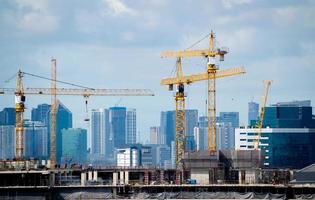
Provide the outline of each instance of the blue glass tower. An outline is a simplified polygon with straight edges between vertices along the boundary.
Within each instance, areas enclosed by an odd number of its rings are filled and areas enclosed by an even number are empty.
[[[186,150],[189,151],[195,150],[194,130],[195,127],[198,127],[198,110],[194,109],[190,110],[185,110],[185,121],[186,125],[185,129],[186,139]]]
[[[170,146],[172,141],[175,141],[175,111],[163,111],[161,112],[160,125],[160,129],[161,133],[164,137],[167,145]]]
[[[218,132],[216,133],[222,135],[225,137],[224,142],[225,140],[224,144],[217,145],[222,147],[222,149],[234,149],[235,145],[235,128],[238,128],[239,126],[239,113],[237,112],[220,112],[220,114],[217,118],[217,122],[222,125],[220,125],[220,132]],[[216,142],[221,142],[224,140],[216,140],[218,141]],[[217,139],[220,138],[217,134],[217,136]]]
[[[72,114],[70,110],[64,105],[59,101],[58,101],[57,105],[56,124],[56,160],[59,165],[61,163],[62,149],[62,135],[61,130],[64,129],[72,128]],[[49,141],[48,139],[49,154],[50,152],[50,116],[50,110],[47,114],[48,122],[48,135]]]
[[[0,125],[11,125],[15,126],[15,108],[5,108],[1,111],[0,112]]]
[[[70,128],[71,129],[63,129],[61,130],[62,134],[62,163],[68,164],[75,163],[79,164],[83,164],[86,162],[87,156],[87,130],[78,128],[74,129]]]
[[[110,109],[109,107],[109,112],[110,128],[110,132],[113,138],[113,144],[114,148],[119,148],[123,147],[126,143],[126,108],[124,107],[111,107]]]
[[[252,101],[248,103],[248,125],[250,125],[252,120],[257,120],[259,109],[259,104],[255,102]]]

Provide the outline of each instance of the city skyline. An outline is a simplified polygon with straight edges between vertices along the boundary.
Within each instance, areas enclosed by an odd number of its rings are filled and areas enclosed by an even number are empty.
[[[247,125],[247,104],[253,97],[255,102],[259,102],[262,89],[262,79],[273,79],[268,104],[275,102],[308,99],[315,101],[313,90],[315,69],[313,56],[314,50],[314,1],[290,1],[264,2],[248,0],[244,1],[223,0],[219,1],[141,1],[107,0],[92,2],[69,1],[66,5],[61,1],[42,0],[40,3],[28,0],[4,0],[0,9],[0,44],[0,67],[2,71],[0,75],[0,87],[15,87],[15,80],[5,83],[19,69],[50,78],[51,57],[57,58],[57,79],[96,88],[146,88],[154,90],[154,97],[111,97],[94,97],[89,99],[89,109],[94,108],[110,107],[117,104],[137,109],[138,131],[148,141],[149,127],[158,125],[161,111],[171,110],[175,108],[173,94],[160,84],[160,78],[169,77],[175,64],[175,59],[160,59],[160,53],[165,50],[176,50],[185,49],[213,30],[215,33],[218,45],[228,47],[230,51],[223,63],[218,63],[221,69],[244,65],[247,74],[217,81],[217,112],[240,112],[240,124]],[[197,109],[201,114],[205,114],[206,83],[198,83],[187,87],[188,95],[186,102],[187,109]],[[84,99],[80,97],[63,97],[59,96],[60,100],[74,113],[74,127],[86,128]],[[183,59],[184,74],[197,73],[205,70],[207,60],[201,58]],[[50,82],[25,76],[25,87],[50,87]],[[26,103],[29,109],[43,102],[50,103],[50,97],[27,96]],[[1,96],[0,109],[14,106],[14,96]],[[203,48],[208,45],[208,41],[204,40],[194,48]],[[67,87],[59,83],[58,87]],[[186,13],[194,13],[192,17]]]

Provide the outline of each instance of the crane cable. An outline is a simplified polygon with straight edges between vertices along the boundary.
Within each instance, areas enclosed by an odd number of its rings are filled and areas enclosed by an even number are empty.
[[[75,84],[68,82],[57,80],[53,80],[53,79],[42,76],[29,73],[25,72],[21,72],[24,74],[35,77],[47,80],[54,81],[65,84],[73,86],[82,88],[92,90],[96,90],[93,88],[91,88],[84,86],[76,84]]]

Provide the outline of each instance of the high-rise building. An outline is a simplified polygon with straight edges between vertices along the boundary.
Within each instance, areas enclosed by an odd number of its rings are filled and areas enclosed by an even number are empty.
[[[62,149],[62,135],[61,130],[64,129],[72,128],[72,114],[70,110],[63,104],[59,101],[57,102],[56,125],[56,160],[59,165],[61,163]],[[48,122],[48,135],[49,141],[48,139],[48,144],[49,154],[50,152],[50,131],[51,117],[50,110],[47,114]]]
[[[265,157],[264,164],[265,167],[278,168],[285,168],[300,169],[311,164],[315,162],[315,147],[313,141],[315,141],[315,129],[303,128],[263,128],[262,130],[260,142],[260,147],[264,153]],[[236,149],[245,150],[254,148],[254,140],[257,136],[258,128],[237,128],[236,131]]]
[[[67,129],[62,129],[62,158],[62,163],[69,164],[74,163],[79,164],[83,164],[86,162],[87,156],[87,130],[78,128],[71,128]]]
[[[15,119],[16,121],[15,116],[16,118],[15,113],[15,108],[5,108],[1,111],[0,112],[0,125],[13,125],[14,127],[15,123]]]
[[[113,140],[112,135],[110,135],[109,113],[110,112],[106,109],[94,109],[92,110],[91,119],[91,153],[94,155],[95,159],[103,159],[113,157]]]
[[[15,126],[11,125],[3,125],[1,126],[0,127],[0,160],[13,159],[15,156]]]
[[[42,122],[38,121],[33,121],[25,120],[24,127],[24,132],[23,136],[24,142],[24,154],[25,158],[46,159],[48,158],[48,133],[47,128]]]
[[[171,147],[170,147],[166,145],[157,145],[156,149],[157,147],[156,153],[157,151],[156,160],[156,165],[160,167],[165,167],[166,162],[170,160],[171,160]]]
[[[290,106],[292,107],[286,106],[273,106],[271,107],[266,107],[265,110],[265,115],[263,123],[263,127],[278,128],[305,128],[303,127],[311,128],[315,128],[315,119],[313,115],[312,114],[312,107],[296,107]],[[255,123],[254,120],[253,123]]]
[[[315,139],[315,122],[314,115],[312,115],[312,108],[307,102],[307,106],[303,106],[304,104],[293,106],[287,103],[275,104],[277,106],[265,107],[265,117],[263,123],[263,127],[260,140],[260,147],[265,155],[265,160],[264,165],[271,167],[282,167],[298,169],[306,166],[315,162],[315,147],[313,143]],[[259,130],[255,128],[240,128],[236,130],[236,149],[254,149],[254,140],[257,136]]]
[[[225,142],[221,145],[222,149],[234,149],[235,145],[235,128],[238,128],[239,126],[239,113],[237,112],[220,112],[220,114],[217,118],[217,123],[230,123],[230,125],[232,128],[232,129],[225,127],[229,125],[224,125],[225,128],[220,129],[222,136],[227,137],[223,140],[228,142]],[[223,141],[221,140],[217,140],[217,142]],[[217,137],[218,135],[218,130],[217,132]],[[225,133],[221,131],[226,131]]]
[[[155,127],[150,127],[150,144],[165,144],[163,135],[161,134],[160,127],[158,126],[153,126]]]
[[[217,149],[220,150],[230,149],[234,149],[234,137],[235,139],[234,132],[235,128],[233,127],[232,126],[231,122],[222,122],[216,124],[216,139]],[[231,139],[232,137],[233,139],[233,140]]]
[[[155,149],[150,145],[145,145],[141,147],[141,165],[144,166],[150,167],[154,166],[156,162],[155,161],[156,157],[153,155],[156,155]]]
[[[199,127],[195,127],[194,130],[194,138],[196,150],[198,151],[202,149],[202,145],[203,143],[202,138],[200,133],[200,129]]]
[[[300,101],[296,101],[284,102],[279,102],[275,104],[274,104],[270,106],[285,107],[311,107],[311,100],[304,100]]]
[[[186,110],[185,111],[185,127],[186,145],[186,149],[187,151],[191,151],[195,149],[194,131],[194,128],[198,126],[198,110],[194,109],[188,109]]]
[[[137,137],[136,132],[137,132],[136,125],[136,109],[130,108],[131,109],[127,109],[126,114],[126,144],[135,144],[136,142]]]
[[[110,134],[112,135],[113,139],[113,147],[116,148],[123,148],[126,143],[126,108],[124,107],[110,107],[109,110],[110,130]]]
[[[255,102],[252,101],[248,103],[248,125],[250,125],[252,120],[256,121],[258,117],[259,108],[259,104]]]
[[[175,111],[165,111],[161,112],[161,118],[160,127],[161,135],[165,136],[166,144],[171,147],[171,142],[176,140],[175,139]],[[194,129],[198,124],[198,111],[194,109],[190,110],[186,110],[185,113],[185,124],[186,146],[186,150],[193,150],[195,145],[194,142]]]
[[[36,107],[38,108],[33,108],[31,112],[31,121],[39,121],[45,124],[46,125],[48,125],[48,121],[49,117],[48,116],[50,109],[51,106],[47,104],[40,104]]]
[[[160,125],[160,131],[163,138],[164,136],[166,145],[171,146],[171,142],[174,141],[175,141],[175,111],[163,111],[161,112]]]
[[[200,118],[199,116],[198,128],[200,140],[199,146],[200,144],[200,150],[207,150],[208,148],[208,120],[207,116],[201,116]]]

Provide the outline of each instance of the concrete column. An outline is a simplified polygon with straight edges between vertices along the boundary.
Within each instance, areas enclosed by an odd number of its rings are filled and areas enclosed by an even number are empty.
[[[129,171],[125,171],[125,183],[124,181],[125,185],[127,185],[129,184]]]
[[[55,184],[55,173],[53,172],[50,173],[50,179],[49,181],[50,183],[49,182],[50,186],[54,186]]]
[[[92,179],[92,171],[88,171],[88,180],[91,181]]]
[[[124,171],[120,171],[119,174],[120,172],[119,177],[119,182],[120,184],[124,184]]]
[[[86,172],[81,172],[81,186],[84,186],[86,183]]]
[[[118,179],[118,173],[117,172],[113,172],[113,183],[111,184],[116,185],[117,185]]]
[[[95,171],[93,173],[93,180],[96,181],[97,181],[98,177],[98,173],[99,172]]]
[[[145,185],[149,185],[149,173],[150,172],[146,171],[144,173],[144,183]]]
[[[164,178],[165,180],[164,175],[164,170],[160,170],[160,183],[163,184],[164,182]]]

